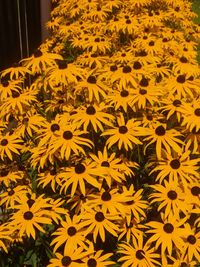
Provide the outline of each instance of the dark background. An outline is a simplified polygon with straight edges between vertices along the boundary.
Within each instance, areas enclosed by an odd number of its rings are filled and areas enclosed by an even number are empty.
[[[21,59],[20,44],[19,34],[18,17],[17,0],[0,0],[0,71],[11,66],[14,63]],[[28,56],[27,50],[26,39],[25,16],[25,9],[27,14],[28,41],[30,55],[37,48],[41,42],[41,27],[40,18],[41,20],[40,11],[40,0],[18,0],[20,8],[21,28],[22,35],[23,53],[23,58]]]

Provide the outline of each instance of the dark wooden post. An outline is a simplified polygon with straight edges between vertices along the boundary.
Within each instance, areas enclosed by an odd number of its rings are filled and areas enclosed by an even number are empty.
[[[44,41],[47,37],[48,39],[49,33],[47,29],[46,26],[47,21],[51,20],[50,19],[51,5],[51,1],[49,0],[40,0],[41,19],[41,31],[42,41]]]

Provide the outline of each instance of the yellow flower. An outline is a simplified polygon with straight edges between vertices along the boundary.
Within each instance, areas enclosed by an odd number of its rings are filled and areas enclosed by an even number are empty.
[[[105,254],[103,250],[97,250],[99,251],[95,251],[86,257],[81,260],[85,263],[81,264],[80,263],[80,267],[85,267],[83,266],[91,267],[95,267],[93,266],[100,267],[107,267],[107,266],[115,264],[115,262],[110,260],[110,257],[114,254],[112,253],[107,253]]]
[[[116,157],[116,153],[112,153],[111,155],[108,155],[108,152],[106,147],[104,147],[103,152],[99,151],[98,151],[97,155],[93,154],[90,153],[90,157],[96,162],[97,166],[97,168],[101,168],[103,173],[103,178],[106,182],[110,189],[112,182],[117,181],[115,182],[121,183],[124,179],[125,181],[125,171],[127,176],[131,176],[133,173],[133,171],[127,166],[125,164],[121,159]],[[137,164],[135,164],[135,167],[137,167]]]
[[[188,211],[189,206],[185,200],[185,196],[183,191],[179,188],[179,185],[175,182],[168,183],[165,179],[164,184],[164,186],[158,184],[150,186],[157,192],[152,193],[150,196],[151,200],[151,204],[155,203],[156,201],[158,204],[158,211],[164,209],[165,218],[166,217],[168,217],[171,213],[174,215],[178,214],[182,211],[186,216]]]
[[[143,236],[141,233],[137,238],[133,238],[131,244],[125,242],[120,244],[119,247],[118,253],[122,254],[118,261],[121,262],[125,262],[120,266],[124,267],[128,266],[133,267],[152,267],[156,266],[161,265],[159,261],[160,257],[160,255],[155,252],[155,248],[150,248],[149,244],[146,243],[144,246],[143,242]]]
[[[100,97],[106,98],[106,93],[107,93],[109,89],[99,78],[94,75],[93,76],[93,72],[94,71],[90,72],[85,80],[78,82],[77,86],[76,84],[75,94],[80,93],[85,93],[86,91],[86,99],[88,99],[90,103],[91,102],[95,100],[96,100],[99,104],[101,100]]]
[[[27,69],[31,71],[32,74],[41,73],[42,71],[46,71],[48,67],[55,65],[55,60],[62,60],[62,56],[57,54],[44,52],[44,53],[40,50],[39,49],[35,51],[31,57],[21,60],[21,62]]]
[[[66,254],[69,246],[75,250],[79,247],[81,247],[85,249],[87,249],[85,236],[84,233],[82,224],[80,221],[80,216],[78,216],[74,215],[72,219],[67,214],[64,220],[61,221],[61,225],[56,231],[52,233],[53,239],[53,240],[50,245],[55,245],[54,249],[53,250],[54,253],[58,250],[61,245],[64,245],[64,254]]]
[[[152,221],[148,222],[146,225],[153,229],[145,231],[148,233],[154,234],[149,238],[147,243],[150,244],[156,240],[155,247],[157,250],[160,246],[161,248],[161,255],[164,255],[166,251],[167,252],[171,255],[172,255],[172,250],[176,248],[181,250],[183,247],[184,243],[182,237],[188,232],[183,228],[180,227],[186,222],[187,217],[180,219],[177,216],[171,215],[166,220],[166,218],[162,216],[162,222]]]
[[[62,159],[64,159],[68,160],[73,151],[77,156],[80,152],[81,153],[85,155],[85,150],[81,147],[84,146],[91,148],[93,144],[91,140],[80,136],[88,132],[84,131],[77,130],[77,126],[74,124],[75,125],[71,125],[73,124],[66,126],[61,130],[56,133],[55,134],[52,139],[49,145],[48,149],[48,153],[51,155],[57,153],[58,151]]]
[[[63,255],[59,253],[55,253],[55,258],[50,259],[50,263],[46,266],[49,267],[66,267],[64,266],[71,267],[75,267],[80,266],[87,267],[87,264],[81,265],[80,260],[82,263],[82,259],[83,259],[91,252],[85,252],[82,247],[80,247],[75,250],[70,246],[68,246],[65,254]]]
[[[28,193],[27,187],[26,186],[22,186],[18,185],[13,188],[11,188],[6,191],[1,193],[0,196],[0,205],[4,205],[5,203],[5,207],[8,209],[9,207],[13,209],[18,202],[19,204],[20,199]]]
[[[102,212],[107,212],[113,215],[118,214],[120,214],[125,217],[126,211],[126,205],[125,207],[126,202],[134,201],[132,196],[130,195],[128,191],[119,193],[117,188],[115,189],[107,190],[103,189],[98,193],[95,192],[94,194],[90,195],[90,199],[88,202],[88,206],[91,208],[95,209],[99,206],[102,210]]]
[[[0,99],[1,101],[5,101],[8,97],[12,96],[13,91],[14,93],[18,93],[21,89],[22,80],[18,79],[20,80],[4,80],[2,79],[0,86]]]
[[[2,78],[8,76],[9,76],[10,79],[14,81],[24,77],[28,72],[28,74],[32,73],[24,66],[23,67],[21,63],[14,63],[13,66],[6,69],[2,71],[0,77]]]
[[[0,246],[7,254],[8,252],[8,248],[7,250],[6,244],[8,241],[12,241],[12,239],[10,235],[11,235],[12,231],[12,229],[8,226],[10,225],[5,224],[1,224],[0,227]]]
[[[43,203],[35,203],[37,204],[33,204],[30,208],[28,204],[19,205],[18,207],[17,205],[14,207],[19,209],[12,215],[11,220],[8,224],[17,229],[19,229],[19,233],[20,237],[24,236],[25,233],[28,237],[32,236],[34,240],[36,237],[36,232],[35,228],[44,233],[45,232],[43,228],[42,228],[40,224],[44,225],[47,224],[51,224],[51,219],[47,217],[49,213],[43,209]]]
[[[93,128],[96,133],[100,128],[101,133],[102,132],[104,131],[103,124],[110,126],[112,126],[112,121],[114,120],[114,116],[105,111],[108,110],[109,106],[106,106],[106,105],[102,103],[98,105],[97,104],[89,105],[87,108],[82,106],[76,110],[76,113],[71,116],[72,122],[73,124],[74,122],[77,126],[77,128],[81,128],[79,127],[83,126],[83,130],[86,131],[90,129],[89,127],[91,124]]]
[[[13,134],[11,135],[7,134],[4,136],[0,135],[0,156],[1,160],[5,161],[6,156],[11,160],[13,160],[13,154],[18,154],[19,156],[20,152],[19,152],[22,148],[22,141],[17,135]]]
[[[105,136],[109,135],[111,136],[107,139],[106,144],[109,148],[115,144],[116,143],[118,143],[118,148],[121,149],[124,145],[125,150],[127,151],[131,149],[133,149],[134,144],[142,144],[141,141],[135,136],[139,136],[143,135],[143,129],[144,128],[140,127],[139,128],[140,122],[135,121],[132,119],[133,120],[128,120],[125,124],[125,120],[122,114],[120,112],[120,116],[117,119],[118,127],[114,127],[110,129],[107,130],[101,134],[101,136]]]
[[[170,180],[168,181],[177,183],[181,182],[185,187],[189,181],[190,182],[196,178],[194,177],[199,177],[198,168],[199,159],[190,159],[190,157],[191,151],[189,150],[184,151],[186,152],[178,153],[179,156],[173,157],[171,154],[165,153],[163,158],[158,161],[159,165],[152,170],[150,174],[159,171],[159,172],[156,177],[156,181],[159,181],[161,184],[164,178],[165,180],[168,176]]]
[[[193,228],[188,224],[188,223],[184,225],[185,230],[187,231],[187,235],[183,237],[184,242],[184,246],[182,249],[182,254],[185,256],[183,257],[189,260],[187,261],[193,261],[191,260],[195,258],[199,263],[200,261],[200,234],[197,229]]]
[[[56,84],[62,84],[67,85],[70,83],[75,83],[75,85],[78,81],[77,77],[78,78],[83,78],[83,75],[85,71],[77,66],[73,63],[67,63],[66,61],[62,60],[56,60],[57,64],[53,65],[53,66],[47,69],[47,80],[52,87]]]
[[[168,154],[171,154],[171,151],[172,149],[178,153],[181,153],[181,149],[180,144],[184,145],[183,144],[183,143],[180,139],[176,138],[182,135],[177,131],[173,129],[167,130],[166,131],[166,127],[164,124],[160,124],[159,126],[159,122],[157,125],[158,126],[153,129],[146,129],[146,131],[144,135],[150,135],[143,140],[149,142],[145,147],[145,151],[150,144],[156,143],[156,154],[159,160],[161,157],[161,153],[163,145]]]
[[[192,103],[183,103],[180,109],[180,113],[181,112],[183,117],[182,126],[185,126],[188,130],[192,131],[194,128],[197,132],[198,131],[200,130],[200,101],[195,100],[194,99]]]
[[[99,189],[100,185],[97,179],[98,176],[102,176],[102,168],[97,168],[95,163],[93,162],[87,161],[84,163],[78,163],[73,167],[66,167],[61,173],[57,175],[57,179],[58,179],[61,186],[61,193],[64,189],[64,192],[66,192],[69,186],[72,185],[71,192],[71,197],[74,196],[78,186],[79,185],[82,194],[85,195],[86,193],[86,182],[90,184],[91,186]]]
[[[85,235],[89,234],[93,234],[93,239],[96,244],[97,236],[99,235],[102,241],[105,242],[106,238],[106,231],[110,233],[111,235],[116,236],[119,229],[115,222],[113,221],[118,221],[120,217],[116,214],[112,215],[108,213],[103,212],[101,209],[96,210],[88,208],[88,210],[81,215],[83,222],[83,226],[86,227],[85,231]]]

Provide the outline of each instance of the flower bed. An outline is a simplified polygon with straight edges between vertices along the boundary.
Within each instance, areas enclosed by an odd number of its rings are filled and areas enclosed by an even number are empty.
[[[196,58],[200,32],[200,27],[192,21],[196,15],[191,10],[191,2],[184,0],[175,1],[169,0],[82,0],[78,1],[54,0],[54,8],[51,14],[51,20],[47,25],[51,33],[50,38],[37,49],[32,56],[1,72],[0,95],[0,164],[1,195],[0,258],[1,266],[94,267],[115,266],[134,267],[175,266],[173,267],[196,266],[200,261],[199,207],[200,119],[200,71]]]

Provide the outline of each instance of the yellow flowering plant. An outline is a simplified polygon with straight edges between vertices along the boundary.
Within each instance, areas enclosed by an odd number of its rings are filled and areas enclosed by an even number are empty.
[[[198,266],[200,247],[199,224],[200,164],[200,70],[197,59],[197,50],[200,40],[200,27],[193,21],[196,15],[192,10],[192,2],[187,0],[52,0],[54,8],[47,26],[51,33],[48,39],[35,50],[32,55],[0,73],[0,265],[4,267],[14,266],[61,267],[118,267],[175,267]]]

